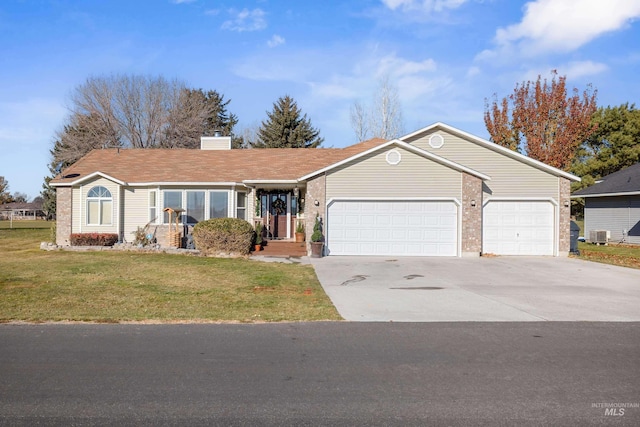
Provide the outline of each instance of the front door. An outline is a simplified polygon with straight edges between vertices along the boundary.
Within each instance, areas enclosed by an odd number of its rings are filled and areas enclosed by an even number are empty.
[[[291,192],[282,191],[280,192],[270,192],[261,196],[261,203],[263,207],[263,220],[264,224],[267,229],[267,239],[285,239],[293,237],[295,215],[291,215],[294,210],[292,207],[293,196]]]
[[[270,194],[269,215],[270,213],[269,226],[270,235],[274,239],[282,239],[288,237],[287,222],[288,214],[289,212],[287,200],[288,198],[286,193],[276,193],[274,194]]]

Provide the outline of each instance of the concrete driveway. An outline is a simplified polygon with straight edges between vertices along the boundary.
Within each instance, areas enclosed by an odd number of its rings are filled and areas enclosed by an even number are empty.
[[[348,321],[394,321],[417,322],[444,321],[640,321],[640,270],[619,267],[571,258],[531,257],[512,257],[470,258],[358,257],[333,256],[311,260],[317,275],[324,289],[342,316]]]

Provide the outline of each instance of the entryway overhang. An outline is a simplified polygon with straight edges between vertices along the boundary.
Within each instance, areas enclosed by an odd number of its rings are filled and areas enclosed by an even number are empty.
[[[245,186],[255,188],[270,190],[271,189],[288,189],[301,188],[306,187],[306,182],[294,179],[292,180],[247,180],[241,181]]]

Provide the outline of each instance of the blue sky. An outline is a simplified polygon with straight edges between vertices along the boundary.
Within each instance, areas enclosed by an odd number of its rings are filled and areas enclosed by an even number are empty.
[[[483,116],[485,98],[510,95],[516,83],[549,75],[553,68],[566,77],[569,87],[585,88],[590,83],[598,92],[598,105],[640,104],[640,0],[366,0],[324,1],[269,0],[243,1],[179,0],[3,0],[0,6],[0,175],[9,180],[10,192],[22,192],[33,198],[39,194],[55,133],[66,122],[69,92],[88,77],[118,73],[158,75],[182,80],[190,87],[216,90],[232,101],[228,109],[240,118],[238,129],[259,124],[280,95],[291,95],[325,138],[325,146],[341,147],[357,142],[349,120],[349,110],[355,101],[370,103],[378,81],[386,74],[399,91],[406,133],[440,121],[486,138]]]

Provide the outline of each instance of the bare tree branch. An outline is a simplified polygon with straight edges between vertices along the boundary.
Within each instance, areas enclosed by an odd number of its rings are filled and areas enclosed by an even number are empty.
[[[385,139],[392,139],[401,135],[404,131],[402,110],[397,87],[393,85],[388,75],[385,75],[379,80],[377,89],[373,97],[373,103],[369,113],[364,106],[358,102],[354,103],[351,108],[351,123],[357,138],[361,141],[373,137],[377,137]]]

